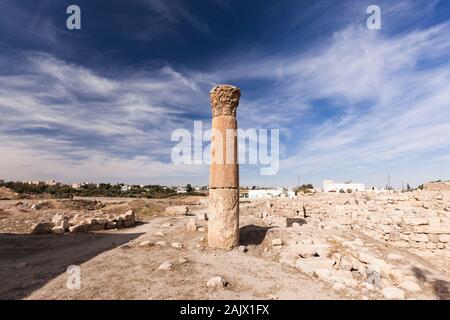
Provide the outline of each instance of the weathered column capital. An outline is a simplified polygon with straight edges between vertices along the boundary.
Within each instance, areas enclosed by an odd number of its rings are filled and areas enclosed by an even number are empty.
[[[210,97],[212,112],[212,116],[215,117],[223,115],[226,116],[236,116],[236,110],[239,104],[239,100],[241,95],[240,89],[234,86],[228,85],[216,85],[210,92]]]

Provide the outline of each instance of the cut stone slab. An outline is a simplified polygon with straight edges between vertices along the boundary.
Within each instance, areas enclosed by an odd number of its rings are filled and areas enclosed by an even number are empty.
[[[140,242],[138,246],[141,247],[148,247],[152,245],[152,242],[150,240],[147,240]]]
[[[216,276],[211,278],[207,281],[207,287],[217,287],[215,288],[223,287],[225,286],[225,282],[220,276]]]
[[[106,225],[106,229],[115,229],[117,226],[117,222],[111,221],[109,222],[107,222]]]
[[[301,245],[297,245],[295,248],[296,251],[298,255],[303,258],[312,257],[317,255],[318,247],[315,245],[309,244],[311,245],[305,244]]]
[[[387,287],[382,290],[382,295],[383,293],[384,298],[389,299],[404,299],[405,297],[404,291],[395,287],[391,286],[392,287]]]
[[[197,213],[197,217],[196,215],[198,221],[204,221],[208,220],[207,214],[205,213],[199,213],[198,215]]]
[[[64,217],[64,215],[58,214],[54,216],[53,215],[52,222],[53,222],[55,227],[62,227],[66,229],[69,227],[69,222],[68,218]]]
[[[90,226],[86,223],[80,223],[82,224],[78,224],[71,227],[69,227],[69,231],[72,232],[76,233],[79,232],[87,232],[89,227]]]
[[[180,243],[178,242],[173,242],[172,244],[171,242],[171,247],[180,249],[184,246]]]
[[[404,224],[416,226],[423,225],[428,225],[429,223],[428,219],[419,217],[409,216],[407,216],[402,218]]]
[[[362,262],[366,264],[369,264],[374,258],[371,254],[364,252],[359,252],[358,255],[358,259]]]
[[[279,262],[282,264],[287,265],[291,267],[295,267],[296,261],[298,260],[298,256],[295,252],[289,251],[283,251],[280,253]]]
[[[314,271],[314,275],[318,277],[320,279],[325,280],[329,280],[331,277],[331,270],[329,269],[318,269]]]
[[[87,232],[89,227],[90,226],[86,223],[81,223],[83,224],[79,224],[69,227],[69,231],[75,233]]]
[[[391,253],[389,255],[388,253],[387,259],[390,260],[394,261],[399,260],[400,260],[404,257],[402,256],[397,254]]]
[[[410,292],[417,292],[421,291],[421,290],[420,286],[416,283],[412,281],[404,281],[399,284],[399,286],[400,288]]]
[[[195,221],[194,219],[190,219],[187,224],[186,226],[186,230],[191,232],[195,232],[197,230],[197,226]]]
[[[185,206],[170,206],[165,209],[165,212],[170,215],[187,215],[189,211],[189,207]]]
[[[283,244],[283,243],[282,239],[276,238],[278,239],[273,239],[271,242],[272,246],[282,246]]]
[[[354,288],[358,286],[358,282],[355,278],[354,280],[352,273],[350,271],[342,270],[333,270],[331,276],[329,280],[333,282],[336,282],[343,283],[345,286]]]
[[[88,231],[100,231],[105,229],[105,224],[91,224],[88,229]]]
[[[61,226],[55,226],[57,227],[53,227],[51,231],[53,232],[51,233],[58,234],[64,234],[65,232],[65,228]]]
[[[50,222],[40,222],[42,223],[37,223],[32,226],[31,231],[34,234],[44,234],[51,233],[54,226],[54,223]]]
[[[296,268],[304,273],[308,274],[309,275],[313,275],[315,270],[322,269],[331,269],[335,263],[334,259],[325,258],[321,257],[312,257],[308,258],[302,258],[298,259],[295,265]]]
[[[167,271],[172,269],[172,263],[169,261],[165,261],[167,262],[163,262],[158,268],[160,270],[162,270]]]

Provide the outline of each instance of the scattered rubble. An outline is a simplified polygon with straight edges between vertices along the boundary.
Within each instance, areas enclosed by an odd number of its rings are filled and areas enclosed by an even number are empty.
[[[181,243],[177,242],[173,242],[172,244],[171,242],[171,247],[179,249],[183,248],[183,245]]]
[[[166,214],[171,215],[187,215],[189,211],[189,207],[187,206],[170,206],[165,209]]]
[[[280,238],[272,240],[272,246],[282,246],[283,244],[283,243],[282,239],[278,239]]]
[[[172,265],[173,266],[171,262],[169,261],[165,261],[167,262],[164,262],[160,265],[159,265],[158,269],[161,270],[167,271],[172,269]]]
[[[191,232],[195,232],[197,230],[197,226],[195,221],[194,219],[190,219],[187,224],[186,226],[186,230]]]
[[[148,247],[154,244],[149,240],[144,240],[146,241],[142,241],[137,245],[140,247]]]
[[[99,215],[92,218],[86,218],[78,214],[74,215],[71,219],[63,215],[59,214],[54,215],[51,219],[51,222],[41,222],[34,224],[31,228],[31,233],[36,234],[49,234],[47,233],[63,234],[66,232],[72,232],[76,233],[92,231],[99,231],[107,229],[120,228],[125,228],[134,226],[136,222],[135,214],[130,210],[121,215],[105,217]]]
[[[51,222],[40,222],[42,223],[37,223],[32,226],[31,231],[34,234],[42,234],[51,233],[54,226],[55,225]]]
[[[216,276],[211,278],[207,281],[207,287],[213,287],[217,288],[224,287],[226,283],[225,282],[220,276]]]
[[[395,287],[387,287],[382,290],[383,297],[387,299],[404,299],[405,297],[405,295],[403,291],[402,290]]]
[[[310,281],[326,288],[327,294],[356,299],[412,299],[435,298],[448,299],[448,292],[442,291],[449,282],[450,262],[450,193],[431,191],[416,191],[404,193],[371,193],[333,194],[321,193],[304,195],[296,199],[258,199],[242,203],[240,210],[241,243],[229,253],[206,246],[206,234],[196,233],[206,230],[206,209],[198,204],[175,206],[176,202],[171,202],[170,207],[189,207],[189,216],[179,211],[176,217],[168,217],[164,209],[158,219],[149,214],[139,227],[147,233],[137,239],[116,244],[122,255],[129,257],[138,256],[149,264],[151,269],[171,272],[154,272],[160,277],[175,277],[179,281],[188,272],[204,271],[196,279],[196,286],[205,286],[205,274],[230,277],[223,265],[230,261],[230,266],[248,266],[248,272],[257,272],[259,263],[270,263],[269,273],[277,272],[297,281]],[[62,210],[56,200],[40,209],[31,210],[32,202],[24,200],[3,205],[0,209],[7,213],[16,210],[17,219],[6,218],[11,225],[35,234],[56,234],[48,237],[33,236],[29,238],[65,240],[73,237],[55,236],[69,232],[82,233],[93,231],[119,229],[135,225],[139,208],[116,203],[113,211],[99,202],[88,203],[92,210]],[[263,293],[264,297],[272,296],[283,299],[287,284],[282,288],[274,287]],[[206,284],[209,288],[218,288],[226,286],[223,277],[212,277]],[[218,290],[207,294],[220,295],[231,290]],[[239,284],[238,288],[248,286],[241,278],[237,278]],[[222,255],[219,268],[214,261]],[[122,230],[121,237],[134,231]],[[73,238],[88,239],[91,237],[80,235]],[[66,202],[75,208],[79,203]],[[12,266],[23,259],[14,260]]]

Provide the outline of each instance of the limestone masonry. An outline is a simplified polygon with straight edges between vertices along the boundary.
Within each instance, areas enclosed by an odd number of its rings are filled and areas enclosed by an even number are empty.
[[[261,200],[251,205],[269,225],[285,226],[296,219],[304,220],[304,223],[313,224],[319,228],[324,229],[336,228],[340,229],[357,230],[371,237],[381,240],[394,247],[422,251],[436,252],[450,249],[450,200],[448,192],[426,191],[412,191],[414,192],[376,193],[369,192],[348,194],[322,193],[306,195],[296,199],[283,199]]]
[[[237,161],[238,153],[236,111],[239,103],[240,93],[239,88],[228,85],[218,85],[211,90],[210,95],[212,114],[211,160],[210,173],[209,211],[208,232],[208,245],[215,248],[230,249],[239,245],[239,169]]]

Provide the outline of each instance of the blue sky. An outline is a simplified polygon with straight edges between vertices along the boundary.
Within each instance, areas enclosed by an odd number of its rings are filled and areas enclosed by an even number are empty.
[[[242,95],[237,117],[241,128],[280,128],[280,170],[276,176],[260,176],[258,166],[241,165],[241,185],[293,186],[299,180],[320,185],[323,179],[348,180],[384,187],[388,173],[394,185],[400,186],[402,179],[414,185],[431,180],[450,178],[450,1],[440,0],[360,1],[282,1],[232,0],[165,1],[159,0],[59,1],[1,0],[0,6],[0,178],[17,180],[54,179],[66,182],[79,181],[178,184],[208,184],[208,165],[172,165],[170,158],[171,149],[176,143],[170,140],[172,131],[178,128],[193,130],[193,120],[201,120],[210,127],[209,91],[216,83],[228,83],[241,87]],[[82,30],[70,31],[66,28],[66,7],[71,4],[80,5],[82,14]],[[382,17],[382,30],[366,29],[366,9],[369,4],[380,5]]]

